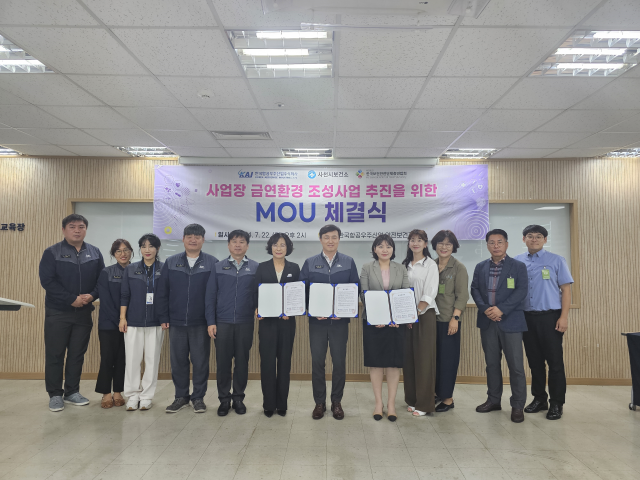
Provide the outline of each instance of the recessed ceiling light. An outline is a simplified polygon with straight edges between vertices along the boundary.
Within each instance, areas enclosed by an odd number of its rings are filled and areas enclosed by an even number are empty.
[[[467,148],[462,148],[460,149],[449,149],[439,158],[450,159],[468,159],[472,160],[475,159],[479,160],[481,159],[485,159],[496,153],[499,149],[479,148],[481,149]]]
[[[16,45],[12,43],[0,34],[0,73],[55,73],[51,69]]]
[[[610,152],[604,156],[611,157],[640,157],[640,148],[628,148],[626,149],[621,149],[614,151]]]
[[[315,78],[332,76],[333,54],[333,35],[326,31],[241,31],[233,30],[227,32],[232,45],[248,78],[286,78],[290,77]]]
[[[270,132],[251,132],[229,131],[213,131],[211,132],[217,140],[271,140]]]
[[[543,207],[536,208],[533,210],[558,210],[566,208],[563,206],[547,206]]]
[[[564,76],[593,77],[617,77],[637,64],[640,56],[640,31],[632,32],[614,32],[579,30],[572,33],[557,50],[532,72],[530,76],[553,76],[560,77]]]
[[[332,158],[332,148],[283,148],[282,151],[284,157],[291,158]]]
[[[0,145],[0,156],[12,156],[23,155],[23,154],[19,152],[14,150]]]
[[[114,147],[119,150],[127,153],[133,156],[138,157],[177,157],[177,155],[166,147],[147,147],[132,146],[128,147]]]

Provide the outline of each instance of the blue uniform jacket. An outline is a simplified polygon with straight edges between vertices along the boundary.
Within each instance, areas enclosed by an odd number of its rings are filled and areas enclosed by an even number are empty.
[[[116,330],[119,328],[121,288],[125,270],[120,264],[116,263],[105,268],[101,271],[98,281],[98,288],[100,300],[100,304],[98,326],[99,330]]]
[[[167,258],[161,270],[160,281],[156,283],[156,293],[154,298],[155,308],[155,313],[159,323],[168,323],[172,326],[188,326],[207,325],[205,314],[205,297],[209,280],[215,265],[218,261],[214,256],[201,252],[194,266],[190,268],[185,251]]]
[[[128,307],[126,315],[127,325],[133,327],[155,327],[160,326],[160,322],[154,312],[155,298],[155,289],[159,284],[162,272],[163,262],[155,261],[155,271],[149,279],[142,259],[141,261],[131,264],[126,268],[121,290],[120,305]],[[146,305],[146,293],[154,293],[154,304]]]
[[[496,293],[496,305],[503,313],[502,320],[496,323],[502,331],[510,333],[527,331],[527,326],[524,315],[524,304],[528,289],[528,276],[525,264],[507,256],[499,278]],[[490,306],[488,296],[489,268],[491,259],[487,259],[476,265],[471,286],[471,294],[478,308],[477,319],[477,328],[487,329],[492,321],[484,313]],[[515,288],[511,289],[507,288],[507,278],[514,278]]]
[[[335,284],[360,283],[358,270],[353,259],[347,255],[337,252],[330,268],[321,251],[321,253],[305,260],[298,280],[306,282],[306,298],[308,308],[309,292],[310,283],[326,283]],[[334,320],[319,320],[315,317],[309,316],[310,323],[320,323]],[[337,321],[350,323],[350,319],[344,318]]]
[[[254,323],[254,311],[257,307],[257,299],[254,287],[254,279],[259,263],[250,259],[242,264],[241,268],[237,270],[234,264],[227,258],[217,263],[211,274],[211,280],[208,285],[206,298],[207,320],[207,325],[215,325],[219,323]]]
[[[98,248],[84,242],[79,252],[65,240],[51,246],[44,251],[39,267],[40,283],[46,292],[45,301],[45,307],[61,311],[72,311],[76,308],[70,306],[80,294],[90,294],[95,299],[99,298],[97,283],[100,274],[105,267],[103,258]],[[80,308],[94,310],[94,306],[90,303]]]

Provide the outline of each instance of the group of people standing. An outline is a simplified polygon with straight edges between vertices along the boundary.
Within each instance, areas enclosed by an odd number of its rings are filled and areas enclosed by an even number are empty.
[[[160,261],[161,240],[154,234],[145,234],[137,241],[142,259],[132,264],[133,248],[126,239],[115,239],[109,253],[117,262],[106,268],[100,250],[84,242],[89,221],[76,213],[62,220],[63,241],[45,249],[40,265],[40,281],[46,292],[45,311],[46,384],[51,412],[61,411],[66,404],[87,405],[90,401],[79,393],[80,375],[92,327],[92,302],[100,297],[99,330],[101,361],[96,387],[103,408],[126,405],[128,411],[151,409],[156,386],[164,331],[169,329],[171,370],[176,396],[165,412],[175,413],[191,404],[196,413],[205,412],[211,344],[214,339],[217,369],[218,415],[247,413],[244,402],[255,317],[259,320],[259,344],[264,415],[286,415],[292,353],[296,330],[295,319],[287,317],[261,318],[257,313],[259,284],[304,281],[308,290],[310,283],[359,284],[360,291],[414,288],[418,322],[405,325],[372,326],[367,323],[365,302],[363,321],[364,364],[368,367],[375,398],[373,418],[378,421],[385,417],[382,390],[385,373],[388,391],[387,420],[397,420],[395,400],[402,367],[407,410],[416,417],[455,408],[453,397],[460,357],[460,319],[469,298],[469,279],[465,266],[452,255],[461,247],[453,231],[439,231],[430,242],[436,258],[431,255],[425,230],[410,231],[405,259],[395,263],[395,241],[386,233],[375,238],[371,248],[373,261],[363,266],[360,275],[353,259],[338,251],[342,231],[336,225],[325,225],[318,234],[323,251],[305,260],[302,268],[286,259],[293,251],[293,241],[284,233],[276,233],[267,241],[268,262],[258,263],[246,257],[251,236],[243,230],[235,230],[228,235],[229,256],[221,261],[202,251],[206,231],[198,223],[186,226],[183,233],[185,251]],[[495,229],[485,236],[491,258],[476,265],[470,290],[478,309],[477,320],[486,361],[488,400],[475,410],[482,413],[501,409],[502,383],[501,360],[503,351],[510,369],[512,422],[524,421],[524,412],[533,413],[548,409],[547,419],[560,419],[566,389],[561,338],[567,329],[572,278],[564,259],[543,249],[549,233],[539,225],[526,226],[522,236],[529,252],[510,258],[506,231]],[[324,365],[328,348],[333,364],[330,411],[338,421],[345,415],[341,404],[346,376],[346,355],[350,318],[309,317],[309,340],[312,359],[313,419],[321,419],[328,408]],[[525,408],[526,390],[522,350],[523,341],[531,370],[533,402]],[[550,402],[546,401],[546,363],[549,367]],[[146,364],[141,378],[141,360]]]

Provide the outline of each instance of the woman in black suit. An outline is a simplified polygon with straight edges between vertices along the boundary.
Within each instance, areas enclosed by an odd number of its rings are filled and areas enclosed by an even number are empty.
[[[261,359],[261,380],[263,395],[263,409],[266,416],[271,417],[275,411],[281,416],[286,416],[290,379],[291,360],[296,328],[295,318],[283,317],[271,317],[263,318],[258,316],[259,321],[259,348]],[[273,256],[272,260],[260,263],[255,274],[255,293],[261,283],[281,283],[298,282],[300,271],[299,265],[288,261],[284,258],[292,253],[294,247],[291,240],[286,233],[276,233],[268,240],[266,251]]]

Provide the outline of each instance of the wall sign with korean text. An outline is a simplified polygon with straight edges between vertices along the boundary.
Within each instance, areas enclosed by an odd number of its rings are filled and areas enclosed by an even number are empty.
[[[205,227],[207,240],[225,240],[229,232],[235,229],[247,230],[255,238],[267,238],[275,232],[286,232],[294,239],[316,241],[321,226],[330,223],[340,226],[345,240],[374,238],[381,233],[389,233],[394,238],[405,238],[408,232],[416,228],[424,229],[432,234],[442,229],[452,230],[460,240],[483,239],[489,228],[488,203],[488,165],[440,166],[427,168],[411,167],[368,168],[346,167],[244,167],[222,166],[172,166],[162,165],[155,168],[154,205],[154,233],[165,239],[181,239],[184,226],[197,222]]]

